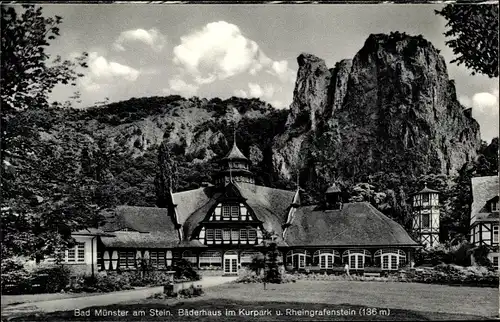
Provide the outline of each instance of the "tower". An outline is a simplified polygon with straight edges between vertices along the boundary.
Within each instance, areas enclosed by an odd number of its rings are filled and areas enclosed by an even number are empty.
[[[342,197],[341,195],[342,193],[340,189],[335,182],[326,190],[325,194],[326,204],[327,209],[338,210],[342,209]]]
[[[428,188],[426,182],[423,190],[413,194],[412,198],[413,214],[413,219],[412,228],[417,234],[420,242],[427,248],[436,246],[439,242],[440,211],[439,206],[439,191]]]
[[[217,185],[224,185],[232,181],[235,182],[244,182],[254,184],[255,182],[253,173],[249,170],[251,161],[246,158],[237,146],[236,141],[234,140],[232,148],[226,156],[218,162],[221,164],[221,170],[216,174],[215,183]]]

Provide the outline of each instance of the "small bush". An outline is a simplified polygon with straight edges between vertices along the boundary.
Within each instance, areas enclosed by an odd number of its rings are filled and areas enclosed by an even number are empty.
[[[201,278],[198,272],[192,267],[191,263],[183,259],[178,259],[171,268],[175,271],[174,277],[178,280],[196,281],[201,279]]]
[[[182,297],[188,298],[200,296],[204,294],[204,292],[202,288],[200,287],[196,287],[193,285],[192,285],[188,288],[179,290],[178,295]]]

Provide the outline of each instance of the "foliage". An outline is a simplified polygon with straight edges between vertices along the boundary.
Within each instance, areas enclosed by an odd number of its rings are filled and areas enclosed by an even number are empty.
[[[399,281],[434,284],[448,284],[474,286],[481,286],[498,287],[499,279],[497,272],[488,269],[483,267],[473,266],[464,267],[451,264],[441,264],[431,268],[423,268],[410,271],[402,271]]]
[[[200,296],[204,294],[202,287],[195,287],[194,285],[190,285],[190,287],[188,288],[182,289],[178,291],[178,294],[179,296],[187,298],[196,297]]]
[[[443,34],[450,39],[446,43],[453,51],[456,57],[451,63],[455,62],[459,65],[464,64],[467,68],[472,69],[472,76],[476,73],[482,73],[490,77],[498,77],[498,34],[499,30],[498,25],[498,4],[449,4],[441,10],[435,10],[436,14],[443,16],[447,21],[448,30]]]
[[[239,273],[238,277],[235,283],[241,283],[245,284],[250,283],[262,283],[264,282],[266,277],[264,275],[257,273],[251,269],[243,269],[239,271]],[[295,275],[287,274],[288,273],[285,273],[281,274],[281,279],[280,283],[286,283],[295,282],[296,280]]]
[[[472,249],[472,253],[475,261],[477,265],[484,266],[490,268],[494,267],[493,266],[491,262],[488,258],[488,253],[489,255],[490,249],[485,245],[482,245],[475,247]]]
[[[264,255],[263,254],[259,254],[259,255],[254,256],[253,255],[252,260],[249,266],[250,270],[256,274],[256,275],[260,275],[261,272],[265,269],[266,265],[266,260]]]
[[[170,193],[174,192],[177,188],[177,183],[178,179],[177,172],[177,166],[175,160],[171,157],[167,142],[163,142],[158,149],[158,168],[155,180],[156,193],[157,197],[157,206],[164,208],[169,204]]]
[[[32,5],[23,5],[22,9],[18,6],[2,6],[2,15],[1,20],[2,30],[1,51],[2,55],[1,70],[2,78],[1,89],[2,114],[9,114],[32,107],[48,107],[48,95],[57,84],[67,84],[76,85],[77,78],[83,76],[77,69],[87,67],[86,62],[87,52],[73,60],[63,60],[59,55],[49,64],[50,55],[46,52],[46,48],[50,45],[49,41],[56,39],[59,35],[59,26],[62,22],[62,18],[58,16],[48,18],[43,16],[41,7],[36,8]]]
[[[470,257],[474,247],[466,240],[462,240],[455,242],[449,242],[438,245],[430,249],[421,249],[417,250],[415,258],[416,260],[415,264],[418,265],[428,264],[432,265],[447,264],[451,264],[463,266],[468,266],[471,264]]]
[[[132,280],[130,275],[116,272],[100,272],[93,275],[82,275],[77,277],[66,289],[66,291],[75,292],[111,292],[132,289]]]
[[[195,281],[200,280],[201,278],[199,274],[192,266],[190,262],[184,259],[177,259],[171,269],[175,271],[174,277],[179,280],[184,279],[182,280]]]
[[[48,293],[58,292],[64,289],[69,285],[70,279],[70,271],[68,267],[61,265],[46,265],[38,266],[33,269],[26,267],[19,261],[10,258],[2,261],[2,272],[1,276],[2,294],[25,294]]]
[[[282,274],[279,268],[278,258],[280,253],[277,248],[277,244],[273,242],[269,246],[266,258],[266,266],[265,275],[263,281],[266,283],[278,283],[276,284],[282,283]]]

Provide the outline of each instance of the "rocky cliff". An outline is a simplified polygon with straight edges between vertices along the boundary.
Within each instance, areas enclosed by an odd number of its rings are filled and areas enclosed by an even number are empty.
[[[362,48],[352,60],[343,60],[329,70],[323,60],[310,54],[301,54],[298,58],[299,67],[292,104],[284,133],[275,138],[273,162],[275,168],[283,177],[292,178],[297,170],[307,168],[308,178],[321,177],[328,181],[335,177],[358,178],[380,171],[418,175],[432,172],[436,173],[453,174],[467,161],[474,158],[480,145],[479,125],[464,109],[457,100],[454,83],[448,76],[445,61],[434,46],[420,36],[414,37],[398,33],[370,35]]]

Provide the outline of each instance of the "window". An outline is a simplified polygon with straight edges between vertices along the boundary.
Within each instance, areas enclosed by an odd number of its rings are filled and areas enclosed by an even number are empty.
[[[85,261],[85,243],[77,243],[74,247],[66,250],[65,253],[65,258],[64,262],[69,263],[84,263]]]
[[[371,255],[369,251],[365,250],[348,250],[343,253],[342,258],[343,256],[343,262],[348,263],[350,269],[364,269],[365,263],[367,258],[370,259]]]
[[[230,230],[228,229],[224,229],[223,232],[223,239],[224,241],[229,240],[230,240]]]
[[[429,228],[430,226],[430,214],[422,214],[422,228]]]
[[[231,206],[231,217],[234,218],[238,218],[239,216],[239,206]]]
[[[255,229],[252,229],[248,230],[248,239],[251,240],[255,240],[257,237],[257,233]]]
[[[161,251],[151,251],[150,254],[150,262],[153,267],[158,268],[164,268],[165,266],[165,252]]]
[[[215,239],[214,238],[214,230],[212,229],[207,229],[206,232],[206,239],[211,240]]]
[[[182,257],[184,259],[187,261],[188,261],[193,264],[196,264],[197,262],[197,258],[196,254],[195,254],[189,250],[187,250],[183,252]]]
[[[241,229],[240,232],[240,236],[241,240],[247,240],[248,238],[248,233],[246,229]]]
[[[238,241],[239,239],[239,230],[233,229],[231,231],[231,240],[234,241]]]
[[[305,268],[306,264],[306,258],[312,256],[309,254],[304,250],[292,250],[287,253],[286,258],[286,263],[291,266],[295,269]],[[309,258],[308,263],[310,260]]]
[[[422,200],[424,203],[428,203],[429,201],[429,195],[428,193],[424,193],[423,195],[422,193]]]
[[[229,218],[230,216],[230,206],[228,205],[224,205],[222,208],[222,217],[225,218]]]
[[[335,261],[335,257],[340,257],[340,254],[335,250],[317,250],[313,255],[313,265],[318,265],[322,269],[326,269],[333,268],[334,263]]]
[[[201,253],[199,258],[199,262],[201,267],[208,266],[218,266],[220,267],[222,263],[222,257],[221,252],[213,250],[209,250]]]
[[[218,240],[222,240],[222,230],[220,229],[215,229],[215,239]]]
[[[494,212],[498,211],[498,202],[492,202],[491,207],[491,211]]]
[[[499,268],[499,258],[498,256],[494,256],[493,259],[493,264],[494,268],[498,270]]]
[[[406,254],[404,251],[397,249],[382,249],[375,252],[374,256],[377,263],[380,263],[382,270],[396,270],[402,266],[406,263]]]
[[[119,252],[119,268],[135,268],[135,252],[132,252],[123,251]]]
[[[493,226],[493,243],[498,243],[499,239],[498,241],[499,231],[499,226]]]

